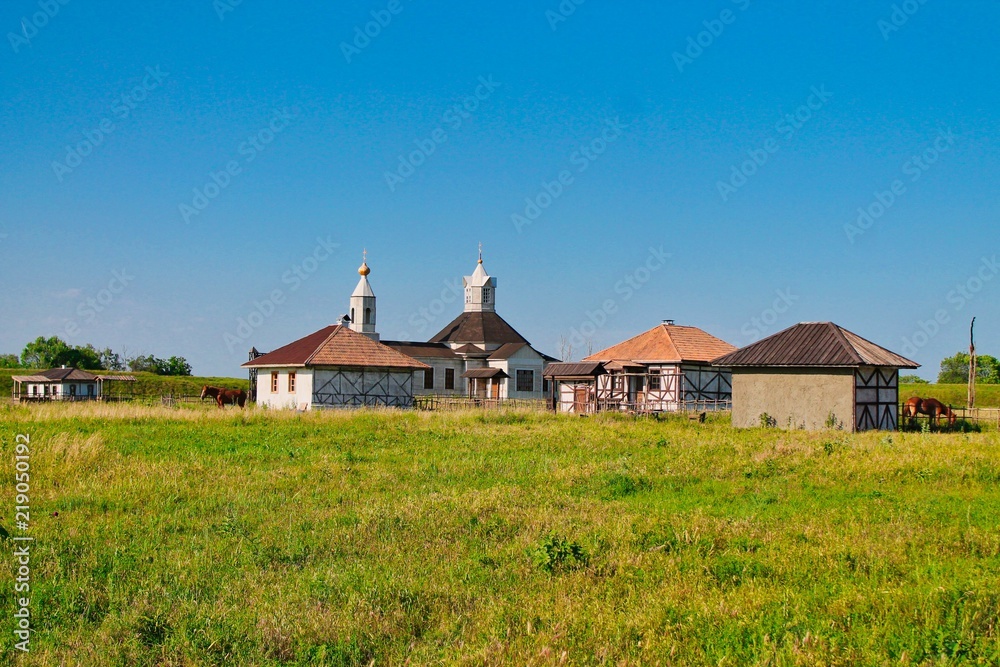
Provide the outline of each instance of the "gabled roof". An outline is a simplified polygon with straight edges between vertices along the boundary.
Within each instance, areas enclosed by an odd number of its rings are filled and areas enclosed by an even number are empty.
[[[798,324],[734,352],[715,359],[714,365],[733,368],[740,367],[853,367],[866,366],[908,368],[918,368],[919,364],[894,353],[867,340],[831,322],[813,322]]]
[[[493,312],[464,312],[429,340],[434,342],[493,344],[520,343],[529,343],[523,337],[498,315]]]
[[[582,361],[609,361],[650,363],[710,362],[721,355],[734,351],[735,347],[695,327],[663,323],[645,332],[623,342],[588,356]]]
[[[508,359],[522,349],[529,346],[525,343],[508,343],[503,345],[492,353],[488,358],[492,360],[503,360]]]
[[[443,343],[433,343],[398,341],[392,341],[382,340],[382,344],[402,353],[415,358],[424,357],[459,359],[459,355],[453,350]]]
[[[341,366],[409,369],[425,369],[429,366],[351,329],[341,325],[331,325],[242,365],[245,368],[295,366]]]

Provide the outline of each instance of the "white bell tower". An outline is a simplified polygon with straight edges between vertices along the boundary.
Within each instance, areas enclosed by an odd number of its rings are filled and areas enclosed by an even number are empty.
[[[495,312],[495,299],[497,279],[489,276],[484,269],[482,257],[482,245],[480,242],[478,263],[472,275],[462,278],[465,290],[465,297],[464,312]]]
[[[350,298],[350,328],[354,331],[364,334],[376,341],[380,340],[379,335],[376,331],[376,298],[369,282],[368,277],[371,271],[366,262],[367,254],[366,249],[363,254],[363,262],[358,271],[361,277]]]

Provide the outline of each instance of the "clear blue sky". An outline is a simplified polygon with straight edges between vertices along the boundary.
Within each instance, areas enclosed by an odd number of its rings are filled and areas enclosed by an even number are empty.
[[[981,352],[1000,354],[1000,277],[990,261],[998,251],[998,67],[1000,6],[989,1],[908,3],[893,16],[893,2],[774,5],[756,1],[582,3],[564,18],[558,1],[476,4],[381,0],[290,4],[252,0],[185,0],[174,3],[96,3],[71,0],[49,18],[37,1],[13,0],[0,9],[0,131],[1,352],[16,352],[39,334],[159,356],[185,355],[199,374],[236,375],[250,345],[267,350],[313,331],[345,313],[363,248],[368,248],[382,336],[426,339],[460,311],[460,302],[434,304],[449,283],[474,269],[477,244],[483,241],[486,268],[499,279],[498,311],[541,350],[556,354],[559,338],[583,329],[597,349],[643,331],[665,318],[699,326],[739,346],[799,321],[831,320],[923,363],[922,374],[932,378],[942,357],[967,347],[968,320],[976,314]],[[239,322],[277,289],[283,301],[235,344]],[[340,245],[325,261],[310,263],[319,238]],[[399,160],[427,147],[412,175]],[[376,37],[355,40],[373,14],[387,25],[367,27]],[[859,207],[881,214],[858,226]],[[664,263],[650,255],[651,247],[671,255]],[[767,312],[783,292],[782,313]],[[423,325],[422,307],[439,311]],[[313,273],[287,274],[304,263]],[[530,211],[526,197],[546,206]]]

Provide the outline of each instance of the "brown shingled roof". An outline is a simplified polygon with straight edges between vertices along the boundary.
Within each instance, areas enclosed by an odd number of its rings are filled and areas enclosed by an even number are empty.
[[[426,357],[458,359],[456,352],[443,343],[433,343],[398,341],[392,341],[382,340],[383,344],[397,351],[412,357]]]
[[[429,342],[471,343],[486,344],[529,343],[524,338],[496,313],[492,312],[464,312],[440,331]]]
[[[342,325],[331,325],[251,361],[244,363],[242,367],[247,368],[285,366],[337,366],[418,369],[428,369],[427,365]]]
[[[867,366],[909,368],[918,368],[918,364],[877,345],[831,322],[813,322],[798,324],[734,352],[713,360],[715,365],[729,367],[849,367]]]
[[[663,362],[668,363],[693,362],[709,362],[721,355],[734,351],[735,347],[695,327],[670,324],[664,323],[623,342],[588,356],[582,361],[629,361],[645,363]]]

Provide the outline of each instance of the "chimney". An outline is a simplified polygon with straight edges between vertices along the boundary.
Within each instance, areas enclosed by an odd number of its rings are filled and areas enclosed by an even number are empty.
[[[665,325],[674,325],[675,321],[672,319],[665,319],[661,322]]]
[[[339,325],[346,327],[349,327],[352,321],[348,314],[344,314],[340,319]]]

